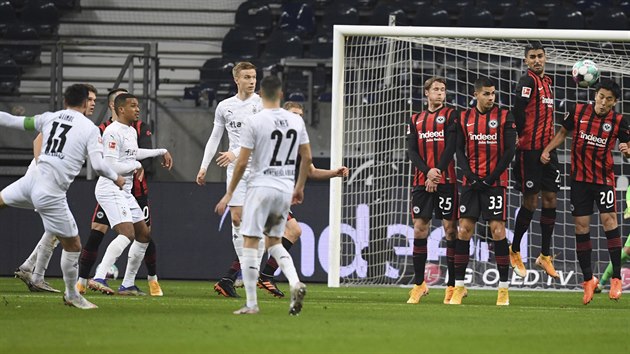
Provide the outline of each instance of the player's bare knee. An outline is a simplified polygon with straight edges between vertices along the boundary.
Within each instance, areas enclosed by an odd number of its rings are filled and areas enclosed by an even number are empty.
[[[114,230],[120,235],[123,235],[127,237],[132,242],[135,238],[135,233],[133,224],[129,222],[125,222],[114,226]]]
[[[57,237],[57,238],[62,246],[63,250],[67,252],[80,252],[81,250],[81,245],[80,238],[79,236],[75,236],[73,237]]]
[[[134,229],[135,237],[138,242],[144,243],[148,243],[150,240],[150,232],[148,227],[144,221],[139,222],[134,224]]]
[[[457,235],[457,239],[468,241],[471,239],[474,230],[475,224],[475,222],[467,219],[461,219],[460,222],[459,229]]]
[[[542,195],[542,207],[545,208],[556,208],[557,204],[557,194],[554,192],[543,192]]]
[[[443,223],[444,230],[446,239],[450,241],[455,240],[457,236],[457,226],[455,221],[449,220],[444,220]]]
[[[103,224],[94,222],[91,225],[91,230],[95,230],[100,232],[104,234],[107,233],[108,229],[109,229],[108,225]]]
[[[536,193],[531,193],[529,194],[525,194],[523,197],[522,202],[522,206],[531,211],[535,211],[537,207],[538,201],[538,194]]]
[[[293,243],[295,243],[301,237],[302,231],[302,230],[298,223],[295,219],[292,219],[287,221],[285,229],[284,237],[286,238]]]
[[[606,231],[612,230],[618,227],[617,219],[615,213],[603,213],[599,215],[604,229]]]
[[[505,222],[496,222],[490,224],[490,229],[492,236],[493,240],[498,241],[506,238]]]

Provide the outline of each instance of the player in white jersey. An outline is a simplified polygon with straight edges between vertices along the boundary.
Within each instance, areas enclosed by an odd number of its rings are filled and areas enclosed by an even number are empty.
[[[225,184],[229,185],[233,177],[235,166],[234,160],[238,157],[240,149],[239,141],[242,127],[245,120],[262,109],[261,98],[254,92],[256,85],[256,67],[248,62],[239,62],[233,69],[234,80],[237,86],[237,94],[220,102],[216,107],[213,130],[205,148],[204,155],[196,180],[197,184],[201,186],[205,184],[206,171],[211,160],[216,152],[224,131],[227,130],[229,143],[229,151],[220,153],[216,163],[223,167],[227,166],[227,180]],[[229,204],[232,223],[232,238],[237,257],[242,257],[243,241],[240,229],[242,210],[245,199],[246,183],[249,172],[246,168],[242,181],[237,186],[232,199]],[[214,285],[214,290],[228,297],[238,297],[234,289],[232,276],[239,270],[230,270],[227,275]],[[262,259],[263,250],[261,247],[260,255]]]
[[[107,127],[103,133],[103,154],[105,158],[116,171],[126,178],[123,190],[116,189],[111,182],[103,178],[99,178],[95,190],[96,199],[104,211],[110,223],[111,227],[118,235],[108,246],[101,263],[97,268],[95,277],[87,283],[89,287],[110,295],[114,293],[105,280],[107,272],[130,243],[129,255],[124,279],[118,291],[119,295],[145,295],[135,284],[135,278],[150,240],[150,232],[146,224],[143,212],[131,191],[133,180],[136,173],[141,181],[144,172],[139,160],[151,157],[163,156],[163,166],[169,170],[172,166],[172,157],[166,149],[138,149],[137,132],[131,125],[137,118],[140,113],[138,99],[133,95],[126,92],[117,96],[114,103],[118,119]]]
[[[275,76],[268,76],[261,81],[261,92],[264,110],[245,120],[240,141],[241,149],[235,168],[233,178],[224,197],[220,200],[214,210],[221,215],[229,203],[238,184],[245,171],[251,155],[250,174],[247,189],[247,201],[243,210],[242,232],[244,240],[241,262],[244,285],[248,301],[244,307],[234,312],[234,314],[254,314],[259,312],[256,293],[256,281],[259,271],[260,260],[258,256],[258,247],[264,234],[268,253],[277,260],[281,269],[289,281],[291,290],[291,301],[289,313],[293,315],[299,314],[306,291],[305,285],[300,282],[290,254],[282,246],[281,241],[291,203],[301,203],[304,195],[304,186],[312,160],[309,141],[303,120],[296,115],[280,108],[282,82]],[[296,164],[298,152],[302,158],[297,183],[295,183]]]
[[[44,278],[45,273],[53,253],[59,242],[55,236],[45,231],[40,240],[28,258],[15,270],[14,275],[25,283],[28,289],[33,292],[48,292],[59,293],[60,291],[52,287]],[[93,85],[88,84],[84,84],[88,90],[88,97],[86,107],[83,113],[86,117],[90,117],[94,113],[97,91]],[[43,142],[43,136],[40,132],[33,143],[33,150],[34,158],[28,168],[27,175],[34,167],[36,169],[37,159],[40,153]],[[38,258],[39,252],[44,256]]]
[[[88,93],[86,85],[76,84],[67,88],[64,94],[64,99],[67,109],[56,112],[49,112],[33,117],[17,117],[0,111],[0,125],[21,130],[39,130],[43,135],[43,144],[37,166],[23,177],[0,191],[0,207],[8,206],[31,209],[36,209],[42,219],[45,230],[59,239],[63,248],[61,264],[65,286],[64,301],[67,305],[85,309],[97,308],[79,294],[74,286],[78,277],[78,261],[81,248],[81,244],[76,223],[67,203],[66,192],[83,165],[88,154],[96,172],[114,182],[118,189],[124,185],[124,178],[116,174],[103,159],[101,138],[97,127],[80,112],[85,112]]]

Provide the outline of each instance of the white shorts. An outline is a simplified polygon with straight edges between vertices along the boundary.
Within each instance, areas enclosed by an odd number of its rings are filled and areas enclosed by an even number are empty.
[[[274,188],[262,187],[250,187],[247,191],[247,202],[243,208],[241,231],[242,235],[254,237],[261,237],[264,235],[272,237],[283,237],[285,227],[291,203],[292,193],[284,192]]]
[[[35,209],[40,215],[45,230],[53,235],[61,237],[74,237],[78,235],[78,229],[74,218],[69,208],[66,197],[66,192],[50,182],[50,178],[40,177],[38,170],[29,170],[22,178],[3,189],[0,193],[4,202],[9,206],[13,207],[29,209]]]
[[[247,182],[249,175],[249,170],[246,170],[243,176],[237,185],[237,186],[228,205],[229,206],[242,207],[245,201],[247,188]],[[227,171],[226,190],[229,185],[232,179],[233,172],[233,168],[228,167]]]
[[[125,222],[136,223],[145,220],[144,214],[137,201],[131,193],[122,190],[110,188],[97,188],[95,191],[95,195],[98,203],[104,211],[112,228],[117,225]]]

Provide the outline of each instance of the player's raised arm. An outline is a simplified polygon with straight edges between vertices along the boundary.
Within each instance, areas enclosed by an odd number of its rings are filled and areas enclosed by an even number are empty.
[[[547,146],[545,146],[542,152],[540,159],[543,164],[549,163],[550,159],[550,152],[558,147],[563,144],[569,132],[575,128],[575,108],[571,107],[567,113],[562,123],[562,126],[552,139]]]
[[[22,116],[15,116],[6,112],[0,111],[0,126],[26,131],[30,131],[35,130],[35,117],[29,116],[30,117]]]
[[[317,180],[326,180],[331,179],[337,177],[347,177],[349,173],[349,169],[345,166],[335,169],[318,169],[311,163],[308,174],[308,179]]]

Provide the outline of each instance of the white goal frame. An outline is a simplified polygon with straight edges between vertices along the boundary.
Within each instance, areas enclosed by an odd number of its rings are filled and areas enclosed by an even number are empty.
[[[335,25],[333,36],[332,108],[331,117],[331,167],[342,166],[343,162],[344,106],[344,52],[345,38],[349,36],[402,37],[463,38],[496,39],[509,39],[566,40],[583,41],[587,40],[600,41],[630,42],[630,31],[527,29],[490,28],[408,27],[378,26],[346,25]],[[328,271],[328,287],[340,287],[341,216],[342,188],[342,179],[330,179]]]

